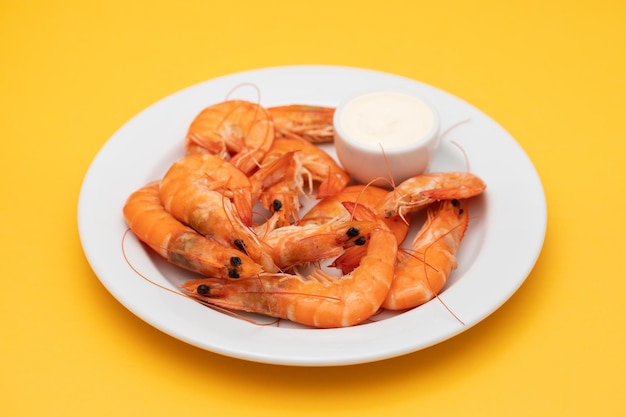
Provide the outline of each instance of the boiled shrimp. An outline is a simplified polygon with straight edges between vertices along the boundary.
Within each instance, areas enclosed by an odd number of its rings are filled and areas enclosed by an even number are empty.
[[[377,216],[373,211],[388,194],[388,190],[370,185],[353,185],[346,187],[340,194],[322,199],[303,216],[300,224],[306,225],[311,223],[323,224],[333,217],[344,216],[359,221],[377,221],[381,222],[394,233],[399,244],[403,242],[409,230],[412,220],[411,216],[404,221],[398,216],[389,217]],[[361,258],[365,255],[367,248],[367,241],[359,246],[350,246],[330,264],[331,267],[338,268],[345,274],[353,270],[359,263]]]
[[[237,250],[225,247],[212,240],[205,238],[194,230],[184,225],[173,217],[162,205],[159,192],[159,182],[153,182],[139,189],[130,195],[123,208],[125,219],[132,232],[143,242],[168,262],[188,270],[202,275],[214,277],[247,278],[255,276],[261,272],[262,268],[248,257]]]
[[[321,225],[312,224],[302,225],[290,225],[276,228],[262,237],[263,242],[271,248],[271,253],[275,264],[283,270],[291,267],[334,257],[340,254],[344,248],[362,245],[366,242],[368,236],[377,223],[372,221],[354,221],[346,217],[339,217]]]
[[[394,279],[383,305],[385,309],[396,310],[412,308],[420,305],[432,299],[442,290],[450,274],[457,266],[456,254],[468,224],[468,213],[467,208],[463,208],[458,200],[454,199],[435,203],[428,207],[426,221],[415,237],[411,245],[411,249],[407,251],[400,250],[398,253]]]
[[[186,154],[209,153],[227,160],[247,174],[252,173],[271,145],[275,135],[273,122],[267,110],[258,104],[243,100],[228,100],[208,107],[202,110],[190,124],[185,141]]]
[[[393,189],[378,206],[376,212],[385,217],[399,216],[403,218],[409,213],[416,211],[435,201],[451,199],[465,199],[479,195],[485,190],[486,186],[482,179],[473,174],[466,172],[441,172],[417,175],[404,181]]]
[[[334,133],[333,118],[335,109],[331,107],[292,104],[294,105],[275,106],[267,108],[274,122],[276,138],[297,138],[304,139],[312,143],[319,143],[332,142],[334,139]]]
[[[252,221],[252,191],[249,179],[245,174],[229,162],[211,154],[195,154],[181,158],[171,165],[161,181],[161,197],[166,208],[171,211],[184,222],[189,224],[197,230],[202,229],[201,233],[209,235],[214,234],[204,228],[209,226],[197,223],[208,221],[199,214],[188,211],[190,207],[214,208],[220,204],[214,203],[217,198],[220,202],[226,199],[234,206],[236,215],[245,225],[250,225]],[[223,207],[217,210],[222,211]]]
[[[213,239],[225,246],[237,248],[268,269],[273,270],[270,256],[265,253],[263,246],[250,228],[248,220],[251,216],[250,184],[248,177],[230,163],[210,154],[195,154],[183,157],[172,165],[162,179],[160,186],[160,194],[164,207],[177,219],[205,236]]]
[[[287,319],[297,323],[320,328],[346,327],[362,323],[377,312],[389,289],[393,278],[397,247],[397,242],[393,233],[383,228],[376,228],[371,233],[369,247],[359,266],[349,274],[341,277],[331,277],[318,268],[305,279],[297,275],[287,274],[271,274],[245,279],[205,279],[189,281],[183,285],[183,289],[191,296],[207,304],[222,308],[258,313],[277,318]]]

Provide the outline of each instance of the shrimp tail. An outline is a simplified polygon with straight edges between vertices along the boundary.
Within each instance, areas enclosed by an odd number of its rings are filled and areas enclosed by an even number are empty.
[[[343,249],[337,238],[334,234],[327,234],[325,235],[309,236],[301,239],[297,245],[293,245],[287,250],[282,251],[281,256],[283,259],[290,258],[293,253],[293,258],[296,258],[298,263],[308,263],[323,259],[334,257],[339,255]]]
[[[359,245],[355,245],[347,248],[338,258],[334,260],[330,267],[337,268],[341,270],[343,274],[347,274],[356,268],[360,264],[361,260],[367,251],[367,239]],[[388,229],[382,219],[378,219],[374,212],[367,207],[361,204],[349,201],[345,201],[341,203],[344,207],[351,215],[355,221],[363,221],[378,222],[381,228]]]
[[[317,199],[321,199],[334,196],[340,193],[344,189],[347,184],[349,180],[344,172],[331,172],[326,179],[325,179],[319,184],[317,194]]]
[[[353,218],[358,221],[377,221],[377,216],[373,211],[367,207],[361,204],[353,202],[348,201],[344,201],[342,204],[346,210],[350,213]]]
[[[345,275],[353,271],[359,264],[361,260],[365,255],[367,251],[367,246],[362,245],[360,246],[353,246],[348,248],[329,265],[329,267],[339,269]]]

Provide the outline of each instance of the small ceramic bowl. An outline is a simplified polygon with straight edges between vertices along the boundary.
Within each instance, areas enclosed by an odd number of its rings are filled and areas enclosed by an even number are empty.
[[[408,93],[395,91],[377,91],[362,94],[348,98],[338,106],[334,114],[335,148],[338,159],[348,173],[359,183],[371,183],[380,186],[391,186],[391,176],[397,185],[406,179],[424,172],[428,167],[440,142],[439,127],[439,118],[435,109],[420,98]]]

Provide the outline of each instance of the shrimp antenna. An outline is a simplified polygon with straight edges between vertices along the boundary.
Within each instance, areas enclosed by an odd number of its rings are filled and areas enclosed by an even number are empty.
[[[132,271],[140,277],[149,283],[157,287],[172,293],[181,296],[188,298],[182,293],[155,282],[148,277],[137,269],[129,258],[126,252],[126,240],[127,236],[131,230],[128,227],[123,234],[121,244],[122,254],[125,261]]]
[[[391,171],[390,165],[386,156],[383,146],[379,143],[388,173],[390,180],[388,180],[392,189],[394,199],[397,198],[398,192],[396,186],[395,180]],[[405,217],[403,212],[399,210],[398,212],[403,222],[408,225],[409,223]]]
[[[465,150],[461,145],[454,141],[451,141],[450,143],[456,146],[461,152],[463,156],[465,162],[466,168],[466,172],[470,172],[470,166],[469,159]]]
[[[363,188],[359,191],[357,196],[354,202],[356,204],[355,205],[351,211],[350,209],[350,221],[354,221],[354,215],[357,203],[358,204],[360,204],[360,200],[367,189],[369,187],[374,185],[374,183],[380,180],[385,181],[389,181],[387,178],[383,177],[377,177],[368,182],[368,183],[364,184]]]
[[[468,123],[472,120],[470,119],[465,119],[460,121],[453,124],[449,127],[439,134],[439,139],[441,140],[450,132],[458,127],[463,124]]]
[[[470,123],[471,119],[466,119],[460,121],[453,124],[445,130],[439,135],[439,139],[441,140],[448,134],[453,130],[466,123]],[[470,172],[469,161],[467,154],[463,147],[455,141],[451,140],[450,143],[459,148],[463,155],[466,166],[466,172]]]
[[[372,180],[361,189],[358,194],[354,202],[355,204],[351,211],[350,212],[350,221],[353,221],[356,209],[356,205],[361,203],[359,201],[362,197],[366,189],[366,188],[370,186],[374,180]]]
[[[387,157],[384,149],[381,143],[378,143],[379,147],[380,147],[381,151],[389,177],[390,178],[385,180],[390,183],[391,188],[395,189],[396,187],[395,180],[391,171],[391,168]]]
[[[278,325],[279,319],[272,320],[268,323],[263,323],[256,321],[241,314],[227,307],[220,306],[213,304],[206,300],[202,297],[190,292],[186,294],[180,294],[206,307],[208,307],[216,311],[224,314],[228,316],[248,322],[248,323],[260,326],[267,326]]]
[[[465,326],[465,324],[442,299],[437,291],[434,291],[429,278],[428,270],[430,269],[439,273],[439,269],[427,262],[427,252],[434,246],[436,242],[444,238],[455,230],[462,226],[462,222],[459,222],[458,224],[439,236],[425,248],[422,254],[422,258],[418,257],[419,252],[406,249],[402,249],[405,253],[423,263],[424,275],[429,288],[433,292],[434,296],[448,312],[456,320],[462,325]]]
[[[260,88],[256,84],[249,82],[244,82],[234,86],[231,90],[229,90],[225,97],[225,100],[231,100],[233,95],[237,90],[247,86],[248,87],[252,87],[255,91],[257,96],[255,102],[256,104],[260,104],[261,100],[261,92]]]
[[[465,324],[451,309],[443,300],[440,296],[438,292],[434,292],[436,298],[441,304],[461,325],[465,326]],[[434,245],[436,241],[426,247],[424,251],[424,272],[428,285],[432,288],[428,274],[427,267],[437,270],[437,269],[427,263],[426,258],[426,254],[430,248]],[[437,238],[437,240],[442,239],[456,229],[461,227],[462,223],[459,223],[448,231]]]

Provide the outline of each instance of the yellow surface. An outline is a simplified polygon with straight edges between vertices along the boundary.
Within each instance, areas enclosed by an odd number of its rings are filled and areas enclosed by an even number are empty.
[[[626,5],[623,1],[364,1],[198,1],[194,2],[76,1],[32,2],[1,0],[0,5],[0,108],[1,254],[0,414],[4,416],[182,416],[405,415],[505,416],[626,416],[626,345],[625,187]],[[512,299],[488,319],[459,336],[431,348],[391,360],[356,366],[314,369],[263,365],[219,356],[179,342],[142,322],[110,296],[90,269],[80,245],[75,218],[81,180],[96,153],[118,127],[154,101],[197,82],[237,71],[285,64],[334,64],[372,68],[417,79],[448,91],[473,104],[502,124],[519,142],[535,164],[546,190],[549,216],[545,247],[533,272]]]

